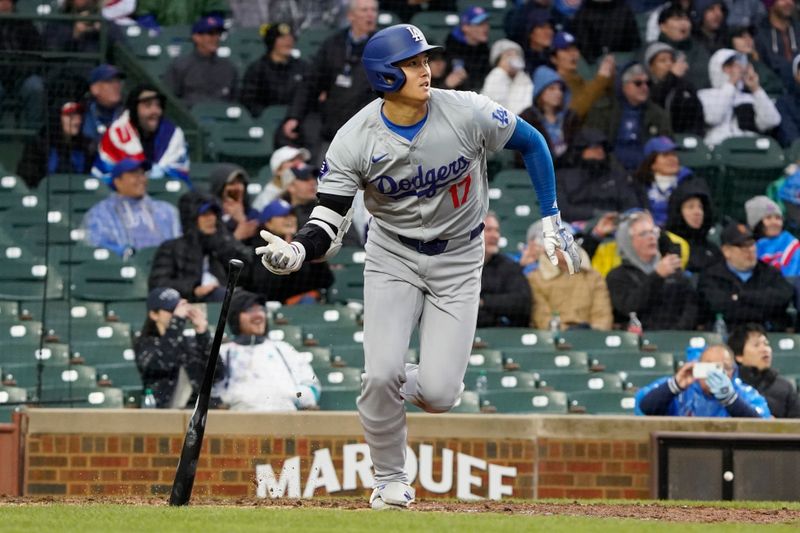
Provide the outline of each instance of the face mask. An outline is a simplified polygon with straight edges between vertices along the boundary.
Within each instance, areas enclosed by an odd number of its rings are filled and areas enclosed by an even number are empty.
[[[523,70],[525,66],[525,63],[523,59],[517,56],[515,56],[509,59],[509,66],[513,69],[519,71]]]
[[[602,160],[586,159],[581,159],[580,166],[586,170],[591,177],[598,177],[606,173],[608,167],[608,163],[607,159]]]

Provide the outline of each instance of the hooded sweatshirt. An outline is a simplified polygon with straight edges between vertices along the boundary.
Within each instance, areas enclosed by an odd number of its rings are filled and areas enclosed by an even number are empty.
[[[666,225],[667,230],[683,238],[689,243],[690,249],[689,261],[686,268],[688,272],[699,273],[707,267],[723,260],[719,247],[708,239],[708,235],[714,216],[709,191],[704,179],[690,179],[682,182],[669,198],[668,215]],[[681,213],[681,208],[684,202],[691,198],[698,198],[703,206],[704,215],[703,222],[700,228],[696,229],[687,225]]]
[[[231,163],[219,163],[209,174],[209,186],[211,194],[216,198],[218,202],[222,205],[224,201],[222,194],[225,186],[234,176],[238,176],[243,182],[245,191],[243,201],[245,214],[248,220],[257,219],[259,215],[257,211],[251,206],[251,201],[247,191],[250,180],[248,174],[241,166]],[[236,229],[237,223],[230,215],[222,214],[222,220],[228,229],[232,232]]]
[[[739,82],[736,86],[729,82],[727,74],[723,70],[723,64],[737,54],[733,49],[723,48],[714,53],[708,65],[708,70],[712,88],[700,90],[698,96],[703,105],[705,122],[709,128],[704,140],[707,145],[714,146],[731,137],[744,136],[753,136],[759,133],[765,133],[779,125],[781,121],[781,116],[769,97],[761,87],[754,94],[744,90],[743,82]]]
[[[576,114],[569,108],[571,97],[571,92],[563,80],[554,69],[546,66],[538,67],[533,76],[533,95],[532,99],[533,105],[524,111],[520,116],[541,132],[547,142],[554,159],[563,158],[579,127],[579,121]],[[551,122],[545,116],[540,105],[537,101],[547,87],[557,83],[561,85],[563,92],[562,109],[556,113],[555,121]]]

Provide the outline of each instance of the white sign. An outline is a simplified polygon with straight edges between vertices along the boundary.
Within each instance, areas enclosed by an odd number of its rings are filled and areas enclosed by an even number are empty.
[[[270,464],[257,464],[255,470],[257,482],[256,496],[260,498],[312,498],[319,487],[329,494],[361,488],[372,488],[374,481],[369,450],[367,444],[348,444],[343,446],[343,469],[341,482],[338,478],[329,448],[316,450],[304,488],[301,486],[300,457],[294,456],[285,460],[277,477]],[[504,496],[512,496],[513,485],[505,482],[516,477],[517,468],[491,464],[482,459],[447,449],[442,450],[441,473],[438,479],[434,479],[433,467],[434,461],[434,446],[421,444],[419,448],[419,458],[408,446],[405,469],[412,484],[416,481],[425,490],[439,494],[449,493],[455,485],[456,497],[463,500],[476,500],[482,498],[472,492],[473,487],[482,487],[481,472],[488,471],[488,499],[499,500]]]

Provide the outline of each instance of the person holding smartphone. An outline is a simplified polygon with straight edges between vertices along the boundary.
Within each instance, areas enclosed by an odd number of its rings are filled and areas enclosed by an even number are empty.
[[[733,352],[726,345],[713,345],[706,348],[698,361],[684,363],[673,376],[661,378],[639,390],[635,397],[636,402],[635,411],[637,415],[769,418],[773,418],[766,400],[754,388],[743,383],[737,375]]]

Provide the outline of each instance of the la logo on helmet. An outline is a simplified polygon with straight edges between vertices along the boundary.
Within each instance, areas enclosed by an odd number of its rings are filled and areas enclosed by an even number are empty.
[[[412,38],[415,42],[419,42],[424,40],[424,36],[423,35],[419,29],[413,26],[407,26],[406,28],[410,33]]]

